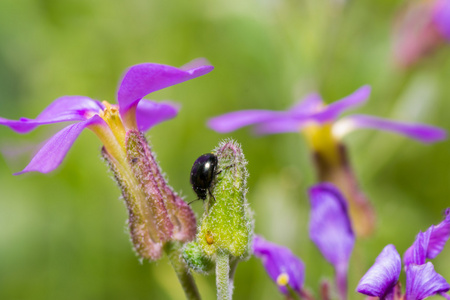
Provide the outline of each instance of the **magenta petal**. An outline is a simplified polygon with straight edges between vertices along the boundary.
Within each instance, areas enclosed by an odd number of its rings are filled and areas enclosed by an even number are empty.
[[[450,41],[450,1],[446,0],[435,0],[434,6],[433,9],[433,21],[436,26],[438,30],[443,36],[448,41]]]
[[[309,195],[311,206],[311,211],[309,225],[309,234],[311,239],[316,245],[328,262],[332,264],[336,271],[336,277],[337,285],[341,298],[346,299],[347,281],[347,270],[348,264],[355,241],[355,237],[350,222],[346,200],[337,188],[330,183],[320,183],[310,188]]]
[[[439,293],[446,292],[450,290],[450,286],[443,277],[439,274],[435,272],[432,262],[429,262],[423,265],[417,265],[411,264],[406,270],[406,287],[405,300],[420,300],[431,296]]]
[[[370,86],[366,85],[361,87],[354,92],[348,96],[332,103],[328,105],[321,111],[314,115],[313,117],[316,121],[320,123],[331,122],[335,121],[342,113],[350,109],[360,106],[366,102],[370,94],[371,90]]]
[[[92,124],[103,122],[103,120],[97,115],[96,115],[90,119],[74,124],[68,126],[54,135],[51,139],[49,139],[46,143],[37,153],[26,167],[20,172],[13,174],[18,175],[28,172],[35,171],[43,173],[47,173],[52,171],[59,166],[70,148],[83,129]]]
[[[149,100],[143,100],[138,103],[136,113],[136,117],[138,126],[140,131],[145,131],[149,129],[155,125],[167,120],[174,118],[178,112],[178,106],[168,103],[160,102],[156,102]]]
[[[369,296],[378,297],[383,297],[389,294],[397,283],[401,270],[401,259],[394,245],[387,245],[378,256],[374,264],[361,279],[357,287],[358,292]]]
[[[54,123],[69,121],[83,121],[89,118],[93,114],[97,113],[104,108],[101,103],[87,97],[79,96],[65,96],[57,99],[53,102],[35,119],[22,118],[19,120],[11,120],[0,118],[0,125],[4,125],[19,133],[27,133],[40,125]]]
[[[166,65],[147,63],[146,63],[133,66],[126,72],[119,87],[117,96],[121,114],[122,116],[133,106],[145,96],[155,91],[195,78],[203,75],[213,70],[213,67],[209,65],[199,66],[189,69],[178,68]]]
[[[353,115],[341,120],[343,125],[345,121],[346,126],[351,129],[364,128],[368,128],[394,132],[425,143],[431,143],[447,139],[447,135],[446,131],[440,128],[424,124],[400,122],[366,115]]]
[[[220,133],[225,133],[233,131],[246,126],[255,124],[274,119],[275,118],[286,115],[286,113],[281,111],[259,110],[243,110],[229,113],[216,117],[209,119],[208,126],[212,129]]]
[[[289,277],[289,281],[288,283],[291,288],[300,294],[304,283],[305,273],[305,268],[304,263],[287,248],[267,241],[258,235],[255,235],[252,244],[254,255],[262,260],[264,266],[267,272],[273,281],[276,282],[279,275],[285,272]],[[287,288],[283,286],[278,286],[279,290],[284,294],[288,294]]]

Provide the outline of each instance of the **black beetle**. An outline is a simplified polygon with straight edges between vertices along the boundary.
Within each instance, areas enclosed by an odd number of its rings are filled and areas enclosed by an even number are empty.
[[[218,159],[216,155],[212,153],[207,153],[209,154],[204,154],[197,158],[192,167],[190,175],[190,182],[192,186],[194,191],[197,195],[199,199],[205,200],[208,192],[212,196],[210,189],[215,176],[217,175],[216,170],[218,163]]]

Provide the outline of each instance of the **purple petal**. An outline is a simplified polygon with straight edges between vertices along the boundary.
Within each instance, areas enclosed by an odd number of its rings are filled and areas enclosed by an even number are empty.
[[[354,92],[348,96],[330,104],[325,107],[324,109],[313,116],[316,122],[322,123],[335,121],[342,113],[350,109],[360,106],[366,102],[370,94],[371,90],[370,86],[366,85],[361,87]]]
[[[337,286],[342,298],[346,298],[347,282],[347,269],[350,256],[354,245],[355,239],[348,213],[347,202],[338,189],[330,183],[320,183],[309,189],[309,196],[311,204],[311,212],[309,224],[309,234],[312,241],[314,242],[328,262],[334,266],[336,273]]]
[[[441,34],[449,41],[450,41],[450,1],[446,0],[436,0],[434,4],[433,11],[433,20],[436,27]]]
[[[97,114],[90,119],[74,124],[68,126],[56,134],[49,140],[46,143],[37,153],[26,167],[22,171],[13,175],[19,175],[28,172],[35,171],[43,173],[47,173],[54,170],[60,165],[71,146],[84,128],[95,123],[101,123],[104,121]]]
[[[305,120],[312,114],[317,112],[323,105],[320,95],[314,93],[307,96],[302,100],[295,104],[292,108],[287,111],[255,110],[246,110],[229,113],[213,118],[208,121],[208,126],[217,132],[224,133],[230,132],[249,125],[257,124],[255,132],[258,134],[269,134],[287,132],[298,132],[301,127],[300,121]]]
[[[368,128],[394,132],[425,143],[431,143],[447,139],[447,135],[446,131],[440,128],[424,124],[400,122],[366,115],[352,115],[341,120],[334,126],[337,128],[333,128],[333,132],[338,132],[338,135],[341,136],[355,129],[362,128]]]
[[[286,273],[289,277],[289,281],[288,283],[291,288],[300,294],[304,283],[305,273],[305,267],[302,261],[292,253],[289,249],[267,241],[259,236],[255,235],[253,241],[253,251],[255,256],[261,259],[266,270],[269,275],[274,282],[277,282],[278,276],[283,273]],[[283,286],[277,286],[282,293],[287,294],[288,292],[287,288]]]
[[[257,134],[269,134],[289,132],[297,132],[310,122],[315,122],[322,123],[335,121],[340,114],[347,110],[360,105],[364,103],[370,94],[370,86],[363,86],[350,95],[327,106],[324,105],[320,95],[314,93],[309,95],[302,101],[295,105],[288,111],[284,114],[281,114],[270,119],[263,121],[257,126],[255,130]]]
[[[309,121],[300,121],[287,117],[284,118],[280,118],[276,120],[264,122],[255,126],[254,132],[258,135],[273,134],[281,133],[296,132],[298,133]]]
[[[256,125],[254,132],[258,135],[272,134],[292,132],[298,132],[310,121],[312,121],[311,116],[323,109],[324,104],[319,94],[313,93],[308,95],[284,113],[274,114],[273,117],[263,121]]]
[[[310,115],[318,112],[323,109],[324,105],[323,101],[321,97],[318,93],[311,93],[295,104],[293,105],[289,111],[295,115]]]
[[[435,272],[432,262],[429,262],[423,265],[417,265],[411,264],[406,270],[406,287],[405,300],[420,300],[439,293],[446,292],[450,290],[450,286],[443,277],[439,274]]]
[[[435,226],[432,230],[427,251],[427,259],[434,259],[443,249],[446,243],[450,237],[450,208],[445,209],[445,219],[439,224]]]
[[[380,298],[390,293],[398,281],[401,270],[401,259],[394,245],[387,245],[377,257],[374,264],[361,279],[357,287],[358,292],[366,295]]]
[[[167,120],[174,118],[177,114],[179,109],[176,105],[168,103],[160,102],[156,102],[149,100],[143,100],[138,103],[136,113],[136,117],[138,126],[140,131],[146,131],[155,125]]]
[[[345,199],[338,189],[330,183],[320,183],[310,188],[309,192],[309,196],[311,204],[311,212],[309,226],[309,231],[310,237],[328,261],[335,266],[348,262],[352,251],[355,239],[348,214],[347,203]]]
[[[411,264],[421,265],[425,263],[427,251],[432,230],[430,227],[426,232],[420,232],[417,236],[415,241],[411,247],[405,252],[403,259],[404,259],[404,263],[406,267]]]
[[[217,117],[211,118],[208,122],[208,127],[220,133],[227,133],[249,125],[260,123],[266,121],[271,120],[281,115],[286,115],[286,113],[281,111],[259,110],[245,110],[228,113]]]
[[[11,120],[0,118],[0,125],[4,125],[19,133],[27,133],[40,125],[68,121],[83,121],[102,110],[103,110],[103,105],[99,102],[83,96],[65,96],[57,99],[53,102],[35,119],[22,118],[19,120]]]
[[[141,99],[145,96],[155,91],[195,78],[203,75],[213,70],[213,67],[209,65],[200,66],[196,66],[190,69],[178,68],[166,65],[148,63],[133,66],[126,72],[120,84],[117,96],[121,114],[122,116]]]
[[[450,236],[450,208],[447,208],[445,212],[445,218],[442,222],[437,225],[433,225],[424,233],[419,233],[415,241],[411,247],[407,249],[404,255],[404,262],[406,266],[412,263],[417,264],[424,264],[426,259],[433,259],[441,252]]]

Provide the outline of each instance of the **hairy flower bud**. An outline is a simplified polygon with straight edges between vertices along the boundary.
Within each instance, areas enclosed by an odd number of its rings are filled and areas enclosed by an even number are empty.
[[[211,256],[215,255],[219,251],[227,253],[235,257],[243,257],[248,255],[251,242],[251,237],[253,229],[253,223],[250,217],[245,195],[247,190],[246,185],[248,174],[246,167],[247,162],[245,159],[239,144],[230,140],[222,143],[212,152],[218,157],[218,164],[215,177],[210,188],[213,197],[209,197],[207,208],[204,214],[197,236],[197,241],[199,245],[207,255]]]
[[[210,257],[206,256],[204,252],[196,242],[187,243],[183,249],[183,253],[182,255],[188,266],[196,272],[200,273],[207,274],[214,270],[214,263]]]

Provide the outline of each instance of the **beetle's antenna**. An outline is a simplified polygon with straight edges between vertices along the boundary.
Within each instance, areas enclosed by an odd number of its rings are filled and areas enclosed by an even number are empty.
[[[188,202],[188,206],[189,205],[194,202],[197,202],[195,201],[200,200],[200,198],[198,198],[192,201]]]

